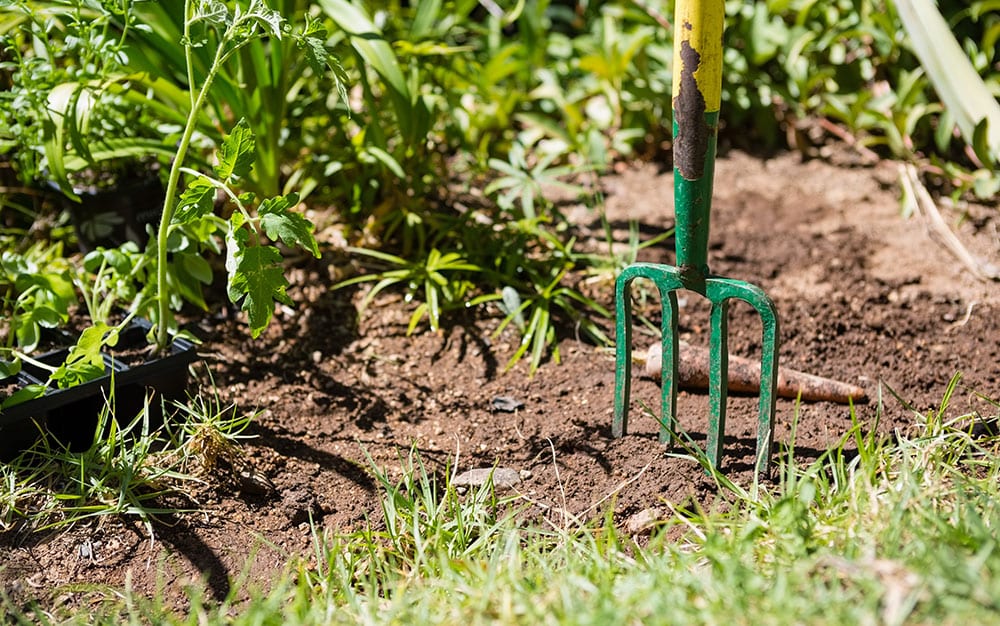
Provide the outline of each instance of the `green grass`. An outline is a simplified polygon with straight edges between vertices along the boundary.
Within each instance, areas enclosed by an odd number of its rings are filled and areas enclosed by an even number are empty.
[[[175,427],[152,428],[146,418],[149,413],[148,403],[138,415],[115,419],[115,401],[113,393],[98,415],[92,442],[84,451],[73,451],[53,438],[42,437],[30,448],[8,462],[0,463],[0,530],[39,531],[64,528],[99,517],[122,516],[137,518],[145,527],[151,540],[155,537],[154,522],[158,516],[199,508],[190,496],[176,497],[191,491],[185,486],[202,481],[223,460],[231,465],[241,460],[243,452],[237,444],[255,414],[239,414],[233,406],[223,406],[216,395],[197,395],[174,407],[180,419]]]
[[[292,558],[272,588],[262,589],[243,579],[235,581],[230,599],[220,604],[206,601],[204,588],[190,588],[191,612],[175,614],[162,597],[144,598],[127,589],[94,589],[79,606],[98,607],[80,614],[38,607],[6,607],[18,620],[57,623],[276,624],[376,623],[381,624],[670,624],[675,623],[800,624],[996,623],[1000,606],[1000,548],[996,526],[1000,516],[1000,440],[970,436],[967,416],[948,422],[942,419],[957,378],[944,395],[940,410],[921,417],[917,435],[886,441],[864,434],[857,424],[839,445],[811,464],[801,465],[785,455],[777,485],[759,485],[754,496],[737,487],[722,490],[730,505],[710,513],[668,505],[670,513],[649,539],[636,543],[609,519],[567,527],[528,525],[517,515],[522,502],[517,496],[500,498],[487,487],[462,496],[428,476],[416,455],[404,461],[404,478],[397,484],[376,468],[372,471],[382,487],[385,522],[346,534],[315,533],[315,554]]]

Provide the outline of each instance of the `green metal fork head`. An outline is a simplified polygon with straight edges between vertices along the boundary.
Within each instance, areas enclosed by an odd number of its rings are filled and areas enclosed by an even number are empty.
[[[677,291],[685,289],[706,297],[711,303],[709,418],[706,455],[715,467],[721,467],[726,412],[728,352],[727,341],[728,306],[731,299],[742,300],[753,306],[762,319],[762,359],[756,467],[759,474],[769,470],[775,408],[775,392],[778,363],[778,320],[774,304],[761,289],[743,281],[711,275],[707,262],[708,237],[721,90],[724,0],[676,0],[673,105],[676,266],[640,263],[625,268],[616,281],[616,374],[613,434],[616,438],[626,434],[631,380],[631,341],[632,319],[629,285],[637,278],[647,278],[657,286],[663,303],[662,342],[661,441],[668,442],[677,436],[676,402],[678,382]]]
[[[768,473],[772,446],[778,362],[778,318],[774,303],[759,287],[743,281],[708,275],[704,280],[704,291],[699,292],[711,302],[710,362],[709,367],[709,414],[706,455],[713,466],[721,469],[725,429],[728,388],[728,357],[727,328],[729,302],[734,299],[748,302],[759,313],[762,323],[762,354],[756,460],[755,467],[759,474]],[[632,362],[632,315],[629,288],[634,279],[643,278],[651,280],[659,291],[663,304],[660,427],[660,442],[671,442],[677,435],[678,360],[679,356],[677,291],[690,287],[680,268],[660,264],[638,263],[625,268],[616,281],[616,370],[614,415],[612,428],[613,436],[620,437],[627,433]]]

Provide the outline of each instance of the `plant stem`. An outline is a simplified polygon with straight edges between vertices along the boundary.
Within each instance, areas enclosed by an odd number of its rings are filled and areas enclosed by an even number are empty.
[[[219,42],[213,62],[194,100],[170,170],[157,237],[157,272],[156,295],[158,315],[157,322],[156,343],[157,351],[165,350],[168,342],[169,293],[166,288],[167,278],[167,247],[169,231],[177,203],[178,188],[183,163],[195,129],[199,112],[211,85],[225,57],[225,38]],[[185,2],[185,37],[188,37],[189,2]],[[185,46],[190,49],[191,41],[185,41]],[[188,65],[192,63],[188,55]]]
[[[184,25],[183,42],[185,59],[191,103],[191,110],[195,112],[195,101],[193,89],[194,84],[194,73],[193,50],[190,40],[190,0],[185,0],[184,9]]]

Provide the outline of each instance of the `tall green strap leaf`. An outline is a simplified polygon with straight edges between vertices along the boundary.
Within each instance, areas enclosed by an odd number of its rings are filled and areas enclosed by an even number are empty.
[[[404,135],[410,137],[418,126],[414,116],[414,99],[391,44],[386,40],[380,30],[363,10],[348,0],[319,0],[319,4],[327,15],[343,30],[350,35],[351,46],[366,64],[371,66],[387,86],[399,123]]]
[[[432,32],[438,21],[440,12],[442,7],[442,0],[419,0],[416,5],[416,11],[411,25],[410,36],[413,40],[420,40],[432,34]]]
[[[968,59],[932,0],[896,0],[897,11],[910,38],[915,52],[942,101],[957,123],[966,142],[988,151],[994,161],[1000,160],[1000,106]]]

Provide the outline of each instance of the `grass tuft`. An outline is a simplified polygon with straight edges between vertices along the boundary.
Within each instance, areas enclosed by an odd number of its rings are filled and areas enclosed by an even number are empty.
[[[527,500],[516,494],[500,497],[489,484],[461,495],[445,477],[429,475],[416,452],[400,460],[402,479],[391,480],[389,470],[371,467],[382,492],[382,515],[354,533],[315,529],[313,553],[290,561],[287,573],[268,589],[256,589],[238,580],[230,601],[213,605],[199,586],[188,591],[191,612],[174,612],[161,597],[141,598],[129,590],[93,592],[97,613],[59,615],[21,607],[20,618],[65,623],[280,624],[571,624],[640,623],[833,624],[992,623],[1000,609],[1000,545],[996,529],[1000,514],[1000,438],[975,436],[967,418],[944,420],[946,405],[959,380],[953,379],[938,410],[920,416],[916,435],[881,438],[855,424],[839,444],[813,462],[799,465],[792,451],[782,456],[778,483],[756,485],[756,494],[720,479],[719,485],[732,506],[710,511],[673,507],[648,538],[628,535],[609,510],[600,518],[563,527],[533,525],[518,513]]]

